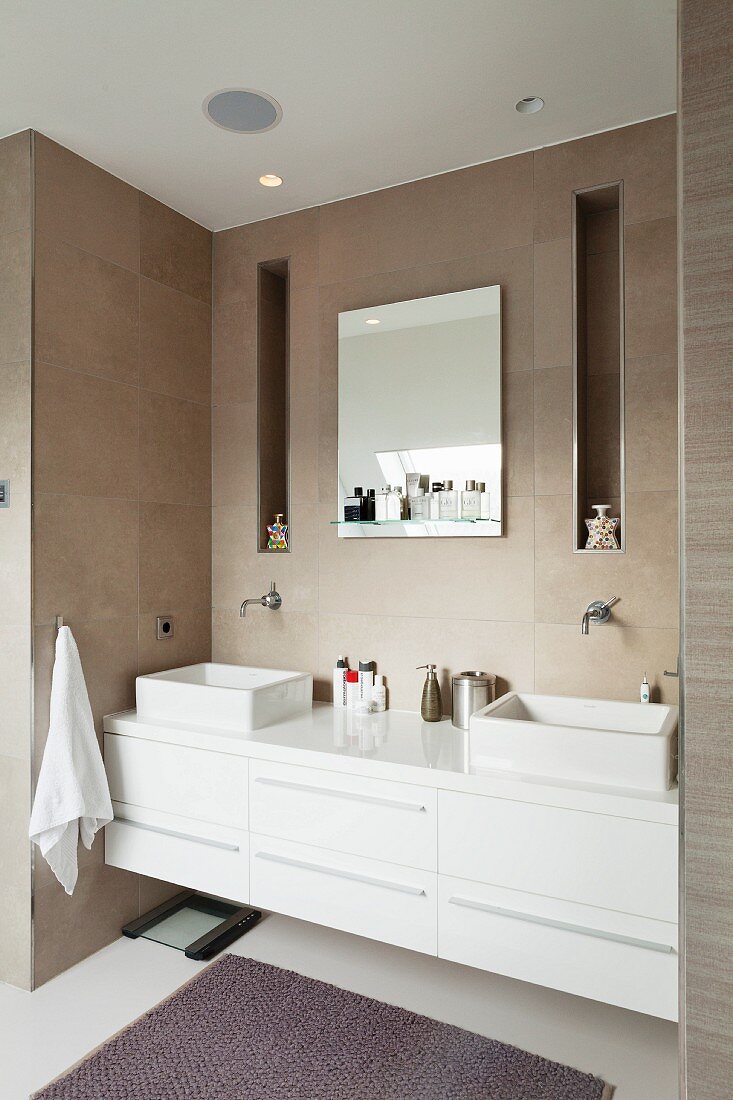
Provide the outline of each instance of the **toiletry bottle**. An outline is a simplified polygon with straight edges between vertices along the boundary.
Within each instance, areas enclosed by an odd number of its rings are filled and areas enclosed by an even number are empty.
[[[365,499],[365,514],[364,518],[368,521],[375,521],[375,489],[368,489],[367,496]]]
[[[374,685],[372,691],[372,710],[376,713],[381,713],[386,711],[386,689],[384,683],[384,679],[383,675],[376,675],[374,679]]]
[[[470,479],[465,482],[465,488],[461,495],[461,517],[467,519],[477,519],[480,515],[480,493],[477,489],[475,480]]]
[[[359,522],[361,518],[362,501],[360,496],[353,495],[345,497],[344,504],[344,522]]]
[[[442,704],[440,687],[435,670],[437,665],[431,664],[416,667],[427,669],[427,676],[423,688],[421,703],[421,715],[423,720],[427,722],[438,722],[442,720]]]
[[[358,673],[359,695],[359,709],[368,711],[371,709],[372,693],[374,681],[374,661],[359,661]]]
[[[387,518],[387,495],[389,492],[389,487],[383,487],[375,495],[375,520],[380,521],[385,521]]]
[[[645,671],[643,680],[640,687],[640,701],[643,703],[650,703],[650,686],[648,681],[646,672]]]
[[[432,484],[432,490],[430,504],[430,510],[429,517],[432,521],[440,519],[440,513],[439,509],[440,503],[440,493],[444,487],[442,482],[436,482]]]
[[[410,499],[410,519],[417,521],[423,521],[429,519],[428,500],[422,488],[418,487],[416,490],[416,495]]]
[[[358,702],[359,692],[358,672],[355,670],[346,670],[346,707],[351,710],[355,709]]]
[[[485,482],[477,482],[476,487],[480,496],[480,517],[482,520],[486,520],[490,519],[490,493],[486,491]]]
[[[402,497],[397,488],[392,488],[387,491],[386,504],[387,520],[402,520]]]
[[[354,488],[354,498],[359,500],[360,519],[363,520],[366,518],[366,507],[363,487],[359,486]]]
[[[459,517],[458,498],[458,492],[453,489],[453,481],[447,478],[444,483],[444,487],[439,496],[439,518],[442,520],[457,519]]]
[[[344,657],[340,655],[333,673],[333,706],[336,708],[342,708],[346,706],[346,681],[347,663]]]
[[[422,475],[416,472],[408,472],[406,475],[406,486],[408,499],[416,495],[417,495],[416,490],[422,483]]]

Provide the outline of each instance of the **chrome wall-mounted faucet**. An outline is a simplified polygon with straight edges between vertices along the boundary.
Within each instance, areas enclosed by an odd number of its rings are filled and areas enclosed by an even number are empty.
[[[278,610],[282,604],[282,598],[276,589],[274,581],[271,581],[270,591],[258,599],[247,599],[243,601],[240,607],[240,617],[244,618],[246,614],[246,610],[249,605],[257,604],[272,610]]]
[[[590,603],[582,618],[581,631],[582,635],[588,635],[590,622],[601,624],[606,623],[611,616],[610,608],[620,599],[614,596],[605,602],[597,600]]]

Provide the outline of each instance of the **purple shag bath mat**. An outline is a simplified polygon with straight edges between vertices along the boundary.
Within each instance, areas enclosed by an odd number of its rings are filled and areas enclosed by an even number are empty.
[[[228,954],[87,1057],[65,1075],[36,1094],[37,1100],[607,1100],[611,1091],[600,1079],[490,1039],[267,964]]]

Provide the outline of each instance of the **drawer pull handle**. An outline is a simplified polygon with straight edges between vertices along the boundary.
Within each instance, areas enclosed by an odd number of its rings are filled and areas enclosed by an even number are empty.
[[[163,827],[139,822],[116,814],[113,821],[138,829],[169,836],[234,852],[240,851],[238,844],[186,833]]]
[[[255,782],[266,785],[309,792],[329,796],[364,802],[375,805],[380,805],[417,812],[423,812],[427,809],[422,803],[342,790],[314,785],[293,781],[267,777],[256,777]]]
[[[537,915],[493,905],[473,899],[454,896],[449,898],[449,903],[459,906],[554,928],[643,948],[663,953],[673,953],[674,949],[671,945],[637,938]]]
[[[256,852],[256,858],[285,865],[326,874],[392,890],[415,896],[425,895],[425,890],[421,887],[409,884],[400,883],[308,861],[291,858],[268,852]]]

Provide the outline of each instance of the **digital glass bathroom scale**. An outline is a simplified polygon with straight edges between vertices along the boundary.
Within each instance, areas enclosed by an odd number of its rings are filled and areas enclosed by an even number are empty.
[[[122,934],[130,938],[146,938],[184,952],[187,957],[194,960],[207,960],[246,933],[261,919],[262,913],[249,907],[243,907],[191,891],[185,891],[122,927]]]

